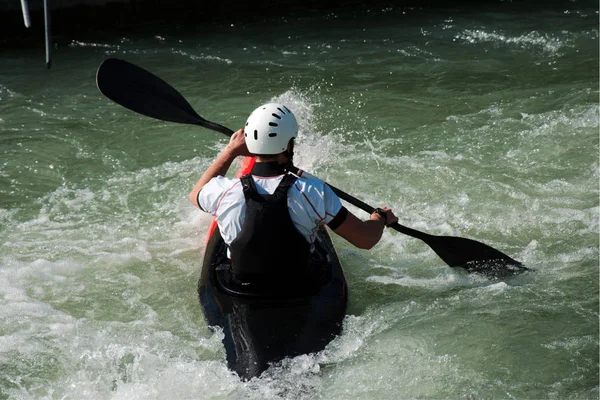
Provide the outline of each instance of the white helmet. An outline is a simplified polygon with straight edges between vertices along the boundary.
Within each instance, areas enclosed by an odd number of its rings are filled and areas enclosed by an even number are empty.
[[[254,110],[248,118],[244,129],[246,145],[250,153],[260,155],[269,155],[278,154],[286,151],[289,141],[293,138],[297,137],[298,125],[295,117],[291,111],[284,104],[273,103],[269,103],[261,106]]]

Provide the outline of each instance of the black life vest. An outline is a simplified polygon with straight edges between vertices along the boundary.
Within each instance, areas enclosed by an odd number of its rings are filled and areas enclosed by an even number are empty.
[[[241,178],[246,207],[246,212],[241,231],[231,243],[229,248],[231,255],[233,277],[236,282],[256,288],[295,284],[303,284],[310,279],[309,263],[310,257],[310,245],[303,235],[297,230],[291,219],[288,208],[288,190],[298,178],[288,173],[282,180],[272,195],[258,193],[255,183],[251,175],[246,175]]]

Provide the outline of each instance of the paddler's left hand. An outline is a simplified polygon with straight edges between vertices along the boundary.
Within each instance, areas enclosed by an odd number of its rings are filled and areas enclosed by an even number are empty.
[[[240,129],[231,136],[229,144],[226,147],[225,151],[229,152],[233,157],[242,156],[253,156],[248,150],[247,146],[246,146],[244,130]]]
[[[213,178],[217,176],[225,176],[230,166],[236,157],[241,156],[248,156],[252,155],[248,150],[245,142],[245,138],[243,129],[240,129],[232,135],[228,144],[202,175],[192,190],[189,195],[190,200],[195,206],[200,207],[198,200],[199,193],[206,184]]]

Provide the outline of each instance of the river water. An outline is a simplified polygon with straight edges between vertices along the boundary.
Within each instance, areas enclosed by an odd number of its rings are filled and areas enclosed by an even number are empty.
[[[301,13],[196,26],[162,25],[121,34],[90,30],[58,37],[51,71],[44,68],[42,44],[2,50],[0,69],[0,398],[32,399],[597,399],[599,395],[598,298],[599,202],[598,3],[583,0],[536,9],[508,2],[459,8],[381,7]],[[472,238],[495,247],[536,271],[496,280],[448,268],[422,241],[389,230],[372,251],[359,250],[333,235],[349,281],[350,303],[342,334],[320,353],[297,357],[272,367],[260,378],[244,383],[226,368],[221,332],[211,330],[204,321],[195,293],[209,218],[188,203],[188,191],[228,139],[201,127],[163,122],[135,114],[102,97],[95,85],[95,70],[106,57],[120,57],[152,71],[180,90],[201,116],[237,130],[257,105],[274,99],[295,110],[301,127],[295,164],[372,205],[392,207],[404,225],[435,234]]]

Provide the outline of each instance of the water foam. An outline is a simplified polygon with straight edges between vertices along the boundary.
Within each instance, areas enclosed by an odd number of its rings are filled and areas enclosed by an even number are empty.
[[[521,49],[538,49],[546,53],[553,55],[557,55],[562,48],[569,45],[564,39],[558,38],[553,35],[544,34],[537,31],[532,31],[521,35],[515,36],[506,33],[494,31],[488,32],[482,29],[464,30],[455,36],[455,40],[461,41],[472,44],[481,43],[492,43],[496,45],[507,45],[514,46]]]

